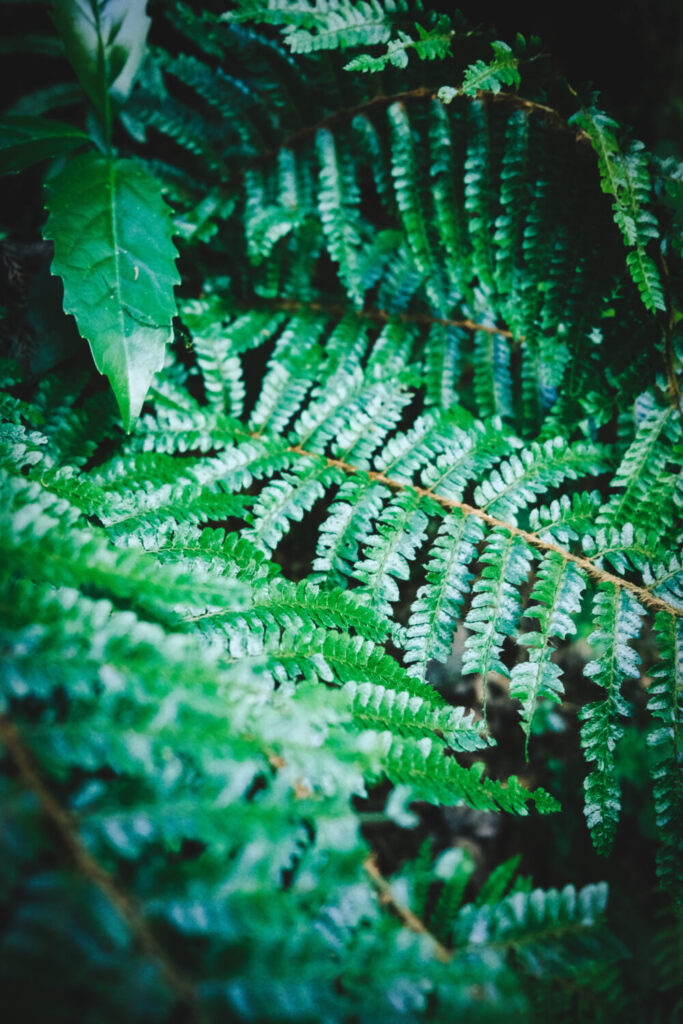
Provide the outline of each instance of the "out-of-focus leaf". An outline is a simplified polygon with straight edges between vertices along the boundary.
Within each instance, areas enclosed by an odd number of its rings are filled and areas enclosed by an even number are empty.
[[[89,142],[89,136],[81,130],[67,123],[39,117],[21,116],[6,116],[0,120],[0,175],[16,172],[43,160],[48,159]]]
[[[62,38],[66,54],[85,90],[98,111],[107,117],[110,96],[119,101],[124,100],[130,92],[134,78],[144,56],[150,20],[146,14],[146,0],[53,0],[53,17]]]

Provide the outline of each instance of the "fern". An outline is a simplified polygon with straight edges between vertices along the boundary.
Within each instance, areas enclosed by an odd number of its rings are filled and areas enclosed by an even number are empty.
[[[609,584],[601,584],[595,599],[595,616],[598,626],[591,639],[602,646],[600,661],[589,662],[584,672],[608,693],[604,700],[586,705],[581,715],[583,722],[581,738],[585,756],[596,765],[585,781],[585,813],[598,853],[608,853],[613,841],[620,808],[620,793],[615,774],[614,750],[623,733],[619,717],[629,715],[629,708],[621,693],[621,686],[624,680],[637,674],[638,658],[636,652],[628,645],[628,641],[637,638],[640,632],[643,610],[627,591],[618,591]]]
[[[620,745],[628,716],[648,730],[649,746],[633,773],[656,827],[658,891],[643,884],[646,897],[680,903],[681,524],[680,363],[676,330],[680,257],[662,191],[676,179],[592,105],[568,120],[547,102],[576,110],[575,98],[541,63],[526,82],[527,49],[400,1],[237,2],[226,15],[183,2],[153,5],[149,47],[144,5],[130,0],[141,29],[132,41],[125,18],[101,39],[101,67],[61,25],[89,106],[86,132],[35,123],[72,93],[57,87],[24,101],[43,156],[83,143],[122,153],[71,157],[47,179],[57,260],[80,325],[102,283],[90,261],[82,295],[74,271],[93,238],[73,228],[80,203],[77,175],[95,190],[101,170],[143,186],[147,218],[113,202],[131,252],[102,251],[110,273],[129,275],[116,302],[101,307],[122,329],[102,350],[120,372],[124,435],[112,399],[86,369],[55,363],[42,379],[12,366],[3,367],[0,424],[2,852],[0,971],[7,1005],[19,1004],[27,1020],[45,1014],[34,980],[39,969],[58,1020],[75,1017],[153,1020],[534,1020],[534,1013],[618,1020],[629,973],[606,923],[607,884],[540,889],[525,856],[475,867],[464,826],[557,813],[567,798],[560,827],[573,845],[571,776],[556,736],[581,721],[586,818],[595,850],[607,856],[630,799]],[[172,266],[170,232],[180,239],[184,278],[170,351]],[[594,660],[564,679],[565,640],[588,637]],[[23,167],[27,158],[11,120],[0,126],[4,166]],[[616,882],[612,921],[631,908],[608,861]],[[50,346],[56,313],[48,313],[35,341]],[[157,339],[139,368],[141,328]],[[520,731],[508,727],[508,698],[518,703]],[[139,273],[156,298],[136,299]],[[543,867],[550,886],[562,869]]]

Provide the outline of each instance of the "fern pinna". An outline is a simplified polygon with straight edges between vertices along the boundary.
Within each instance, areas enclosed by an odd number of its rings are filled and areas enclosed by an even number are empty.
[[[468,56],[472,38],[460,23],[399,0],[288,2],[154,5],[149,51],[120,114],[119,132],[141,175],[164,183],[189,275],[179,294],[176,339],[133,432],[123,434],[111,396],[72,362],[39,379],[11,365],[3,369],[0,521],[2,626],[0,725],[4,872],[0,969],[6,1001],[30,1021],[44,1012],[38,970],[58,1020],[221,1021],[453,1020],[625,1019],[627,945],[608,928],[609,887],[595,878],[539,889],[510,857],[483,878],[466,846],[423,843],[416,855],[392,859],[371,845],[371,822],[408,834],[427,804],[513,820],[559,813],[560,802],[539,766],[556,711],[579,720],[586,824],[596,851],[610,854],[630,798],[621,762],[631,716],[647,729],[648,814],[657,837],[657,877],[666,901],[680,906],[682,645],[680,349],[675,328],[677,248],[654,162],[587,98],[561,113],[548,105],[544,86],[521,93],[525,67],[543,58],[520,39],[514,47],[474,34],[478,59]],[[517,711],[516,775],[500,768],[494,710],[503,689]],[[461,628],[461,675],[474,682],[474,699],[460,704],[434,685]],[[678,934],[668,920],[651,942],[667,992]],[[576,635],[590,648],[581,686],[564,678],[562,652]],[[59,231],[67,172],[48,180],[49,231]]]

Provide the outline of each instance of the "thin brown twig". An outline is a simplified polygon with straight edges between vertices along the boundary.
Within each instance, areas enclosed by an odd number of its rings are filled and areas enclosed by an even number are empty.
[[[15,766],[24,785],[35,794],[42,812],[55,830],[77,869],[85,878],[98,888],[126,922],[145,953],[158,964],[165,982],[196,1024],[204,1024],[206,1018],[197,1002],[196,993],[192,982],[178,970],[156,938],[149,924],[131,896],[121,889],[113,877],[87,850],[81,842],[72,819],[49,790],[37,771],[31,755],[14,723],[6,715],[0,715],[0,739]]]
[[[274,159],[281,150],[294,148],[319,131],[332,126],[343,120],[349,120],[376,107],[386,107],[392,104],[415,100],[439,101],[438,92],[428,87],[417,87],[413,89],[390,94],[379,94],[354,106],[337,110],[314,123],[306,126],[286,137],[275,147],[258,154],[245,162],[245,166],[227,181],[225,187],[229,188],[234,180],[242,178],[245,170]],[[474,97],[461,92],[456,94],[455,98],[467,100],[477,99],[495,103],[506,103],[530,114],[536,114],[544,118],[559,130],[573,135],[577,142],[590,143],[590,137],[582,130],[573,128],[557,110],[544,104],[529,100],[517,94],[504,91],[495,93],[479,90]]]
[[[414,484],[407,485],[391,478],[380,472],[369,470],[362,470],[342,460],[332,458],[309,451],[298,445],[288,448],[290,452],[317,459],[325,459],[329,467],[337,467],[349,475],[364,474],[374,481],[397,491],[413,490],[421,497],[428,498],[446,508],[459,510],[466,515],[473,515],[493,528],[502,528],[519,537],[536,549],[559,554],[565,561],[573,563],[600,582],[605,582],[629,591],[635,595],[644,605],[654,611],[660,610],[679,618],[683,612],[663,599],[656,596],[646,588],[626,580],[597,566],[588,558],[570,553],[558,545],[542,539],[535,534],[500,519],[474,506],[436,495],[430,490]]]
[[[435,956],[441,963],[447,963],[452,959],[453,955],[451,951],[439,941],[437,937],[431,933],[423,921],[408,908],[401,904],[396,898],[389,883],[383,876],[380,871],[374,854],[370,854],[364,861],[364,868],[378,892],[380,901],[391,908],[397,916],[407,928],[415,933],[426,936],[430,939],[434,947]]]
[[[423,324],[427,326],[436,325],[456,327],[473,332],[481,332],[504,337],[520,342],[524,340],[523,338],[515,339],[513,333],[506,328],[484,325],[468,319],[456,319],[439,317],[426,313],[392,312],[381,309],[355,309],[339,304],[329,304],[318,302],[303,302],[286,299],[259,299],[270,308],[298,313],[302,309],[325,313],[335,316],[351,315],[359,318],[382,322],[396,320],[407,323]]]

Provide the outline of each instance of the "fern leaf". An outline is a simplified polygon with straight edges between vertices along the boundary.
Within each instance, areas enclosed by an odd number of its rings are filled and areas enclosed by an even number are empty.
[[[426,566],[426,583],[420,588],[411,608],[406,637],[405,660],[412,675],[425,680],[428,663],[432,658],[445,663],[451,651],[453,633],[459,617],[463,602],[474,576],[468,567],[476,555],[476,545],[483,539],[484,529],[475,516],[466,516],[457,509],[444,518],[430,550],[430,556]]]
[[[468,137],[467,154],[464,166],[465,208],[469,216],[468,224],[473,256],[473,268],[481,289],[487,297],[494,293],[494,275],[495,259],[493,246],[492,227],[494,220],[492,205],[493,190],[492,179],[490,129],[483,104],[474,100],[468,110]]]
[[[524,200],[530,154],[530,126],[526,112],[513,111],[508,120],[505,139],[505,148],[502,160],[500,198],[501,212],[496,219],[495,241],[496,249],[496,283],[500,294],[512,296],[515,283],[515,269],[520,260],[524,228]]]
[[[638,524],[641,506],[646,506],[649,494],[659,474],[664,470],[671,451],[668,441],[676,439],[681,429],[673,416],[673,411],[671,407],[651,410],[639,426],[634,439],[627,449],[611,483],[612,488],[619,490],[602,507],[597,518],[597,523],[621,526],[630,520]]]
[[[475,336],[474,365],[474,391],[479,415],[484,419],[495,416],[512,420],[514,414],[513,401],[513,386],[511,370],[511,355],[509,342],[500,335],[489,332],[478,331]]]
[[[518,588],[529,576],[531,554],[526,544],[517,536],[501,529],[495,529],[489,538],[480,559],[484,566],[480,578],[474,584],[471,608],[466,617],[464,625],[473,632],[467,639],[465,644],[462,670],[464,674],[480,673],[485,680],[489,672],[496,671],[508,678],[510,671],[501,659],[503,640],[514,635],[521,612],[521,606]]]
[[[290,321],[278,339],[276,347],[268,363],[268,371],[264,376],[260,394],[250,419],[250,427],[262,433],[265,429],[274,434],[280,434],[289,422],[299,411],[303,400],[315,378],[321,355],[317,342],[325,326],[318,318],[297,317]]]
[[[524,788],[515,776],[510,776],[505,784],[483,777],[484,765],[478,761],[465,769],[452,757],[444,757],[441,746],[426,737],[416,743],[408,744],[404,741],[388,738],[383,763],[386,773],[393,782],[412,785],[417,798],[432,803],[446,803],[462,802],[478,810],[503,810],[512,814],[525,815],[529,813],[529,805],[534,806],[541,813],[552,813],[560,808],[554,798],[541,788],[531,791]]]
[[[574,493],[570,496],[563,494],[548,506],[530,509],[530,529],[537,534],[541,540],[558,543],[567,549],[570,542],[588,533],[590,527],[595,520],[601,501],[599,491]]]
[[[480,889],[475,902],[476,907],[499,904],[518,870],[521,859],[519,854],[498,865],[489,875]]]
[[[354,567],[353,576],[361,583],[366,600],[387,616],[391,616],[391,606],[400,597],[396,580],[407,580],[410,574],[409,563],[413,558],[417,549],[426,538],[427,517],[416,492],[407,492],[394,499],[385,506],[382,518],[377,525],[377,532],[368,537],[364,545],[363,556]]]
[[[464,159],[460,114],[448,111],[442,103],[436,102],[431,105],[429,127],[429,140],[432,163],[430,168],[433,200],[439,237],[447,262],[448,276],[459,293],[469,300],[471,296],[471,246],[464,203],[464,187],[460,179],[459,169]]]
[[[603,700],[587,704],[580,713],[582,749],[587,760],[596,764],[584,783],[586,817],[596,851],[607,854],[612,846],[620,810],[620,789],[615,769],[614,750],[623,733],[618,717],[629,715],[629,707],[621,693],[621,685],[625,679],[638,676],[639,656],[628,643],[639,636],[644,611],[629,592],[610,583],[600,583],[594,600],[594,619],[598,627],[588,640],[600,646],[600,660],[589,662],[584,673],[607,692]]]
[[[646,207],[650,198],[651,184],[647,162],[642,143],[634,142],[626,153],[622,153],[615,134],[616,122],[594,107],[583,109],[569,120],[587,133],[598,156],[602,190],[613,197],[614,220],[622,233],[626,245],[630,250],[627,255],[627,264],[646,308],[651,311],[664,310],[665,306],[660,275],[652,259],[645,250],[649,240],[660,236],[656,218]]]
[[[392,690],[367,682],[348,682],[345,687],[354,718],[372,728],[410,737],[435,735],[443,739],[453,750],[469,752],[486,747],[491,741],[484,730],[484,723],[475,721],[473,712],[466,713],[463,708],[442,707],[431,699],[435,692],[427,689],[426,694]]]
[[[512,436],[508,435],[501,429],[500,421],[494,420],[485,426],[476,420],[467,430],[455,423],[442,450],[435,458],[421,473],[421,484],[436,495],[452,501],[461,501],[468,484],[497,462],[499,453],[512,451],[520,443]]]
[[[514,953],[516,962],[537,977],[557,969],[558,957],[563,960],[562,943],[571,933],[573,960],[585,967],[594,961],[595,954],[593,926],[603,921],[606,909],[608,890],[606,883],[600,883],[577,890],[569,884],[562,890],[534,890],[528,893],[517,892],[505,897],[500,903],[478,907],[471,903],[460,911],[454,923],[452,939],[456,947],[471,950],[481,947],[507,948]],[[601,956],[613,960],[624,954],[615,940],[601,948]]]
[[[444,59],[448,54],[454,33],[451,28],[449,19],[442,14],[432,28],[426,28],[415,22],[418,38],[414,39],[406,33],[399,30],[394,38],[390,39],[385,53],[378,56],[363,54],[354,58],[343,67],[348,71],[359,71],[365,73],[374,73],[384,70],[387,64],[404,69],[408,63],[408,54],[412,49],[420,60]]]
[[[401,103],[393,103],[387,111],[392,134],[392,174],[396,199],[410,248],[417,268],[425,279],[425,286],[430,302],[437,311],[445,310],[447,291],[434,245],[427,194],[423,184],[423,176],[412,127],[406,107]]]
[[[287,0],[269,0],[266,8],[259,4],[255,8],[259,21],[283,26],[283,37],[292,53],[310,53],[322,50],[330,50],[355,46],[367,46],[388,41],[393,21],[391,15],[404,8],[400,0],[390,0],[381,4],[375,0],[358,0],[352,4],[349,0],[338,0],[332,3],[327,0],[318,0],[314,6],[301,2],[292,3]],[[223,16],[226,20],[249,19],[252,15],[249,4],[243,4],[243,10]]]
[[[529,738],[535,712],[541,699],[545,698],[556,703],[560,703],[563,690],[560,667],[551,661],[551,637],[563,639],[577,631],[573,618],[580,609],[582,592],[585,586],[584,574],[572,563],[567,561],[558,553],[551,551],[545,556],[538,569],[537,580],[531,595],[532,601],[537,602],[525,609],[525,616],[536,618],[539,624],[538,630],[518,636],[519,642],[530,649],[529,660],[514,665],[510,677],[510,695],[521,702],[521,714],[527,757]]]
[[[318,460],[308,459],[300,463],[291,471],[282,473],[280,478],[272,481],[264,488],[253,506],[254,525],[245,535],[265,551],[273,550],[287,531],[292,520],[301,521],[316,501],[323,497],[330,486],[341,481],[342,475],[338,469],[322,464]]]
[[[498,93],[503,85],[519,86],[521,79],[518,67],[518,61],[509,45],[501,41],[494,41],[490,44],[494,52],[494,58],[487,64],[480,59],[467,68],[460,91],[466,95],[475,96],[478,91],[482,90]]]
[[[380,515],[384,502],[391,494],[386,487],[372,482],[366,474],[346,481],[342,484],[325,520],[321,526],[313,568],[317,579],[328,579],[332,584],[345,585],[351,575],[358,558],[359,547],[371,537],[374,522]]]
[[[360,224],[358,213],[360,194],[355,179],[354,167],[349,161],[345,150],[339,151],[333,134],[328,129],[322,129],[317,133],[316,144],[320,165],[318,206],[330,256],[338,264],[340,277],[346,288],[348,296],[357,307],[363,304],[362,282],[359,271],[359,252],[361,244]]]
[[[137,606],[148,609],[164,619],[172,619],[174,606],[181,604],[195,608],[203,604],[239,606],[246,604],[248,593],[245,587],[201,573],[174,566],[161,567],[153,556],[133,549],[119,550],[110,545],[101,531],[75,527],[79,514],[62,499],[57,499],[34,484],[5,475],[0,482],[3,494],[2,535],[0,541],[6,556],[11,557],[16,571],[33,580],[59,579],[62,584],[86,586],[127,599]]]
[[[516,524],[516,512],[535,500],[536,495],[568,479],[572,480],[585,474],[599,474],[604,468],[604,450],[597,445],[580,442],[569,444],[560,437],[540,443],[533,442],[518,455],[514,454],[475,489],[474,499],[476,504],[492,514]]]
[[[656,818],[660,845],[657,855],[657,874],[677,905],[683,904],[680,867],[683,854],[683,768],[681,764],[681,735],[683,720],[683,623],[665,612],[658,612],[654,622],[660,647],[660,661],[652,671],[653,682],[649,687],[648,707],[651,714],[660,720],[652,729],[647,742],[653,750],[656,761],[653,773],[653,784]]]

